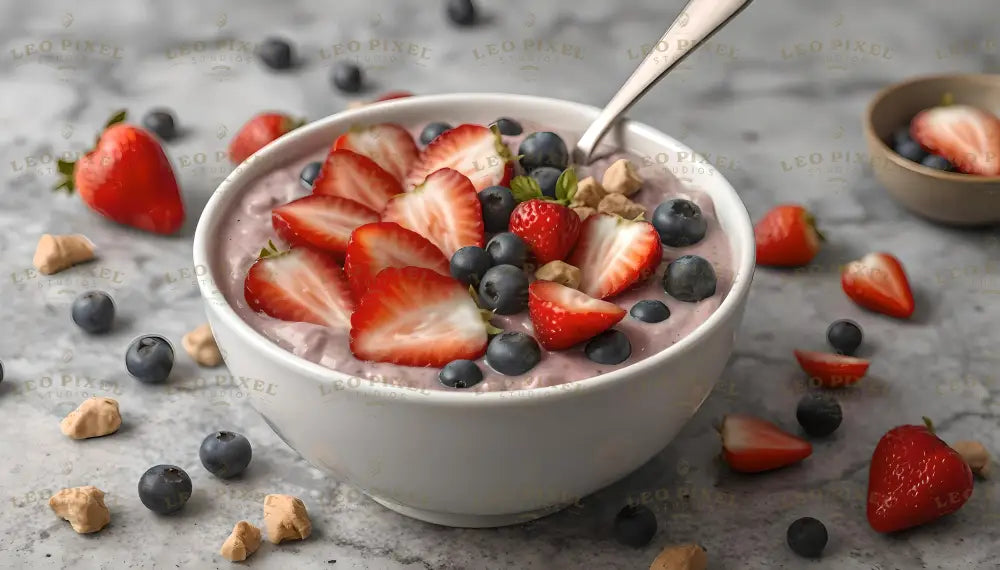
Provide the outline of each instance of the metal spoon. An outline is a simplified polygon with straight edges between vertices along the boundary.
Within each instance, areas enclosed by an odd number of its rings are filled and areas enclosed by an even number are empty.
[[[691,0],[655,46],[665,46],[664,50],[654,49],[650,51],[637,68],[582,136],[573,151],[574,164],[588,165],[598,143],[615,121],[679,63],[750,4],[751,0]]]

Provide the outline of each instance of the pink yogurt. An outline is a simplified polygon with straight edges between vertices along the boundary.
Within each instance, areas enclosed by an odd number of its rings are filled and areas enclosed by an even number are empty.
[[[462,391],[493,391],[518,390],[564,384],[595,376],[627,366],[664,350],[691,333],[717,309],[730,290],[733,278],[733,264],[730,246],[716,219],[713,203],[706,193],[685,186],[663,167],[624,152],[619,152],[598,159],[588,167],[577,167],[579,180],[592,175],[600,182],[607,167],[619,158],[631,158],[644,182],[642,188],[632,199],[647,208],[647,221],[657,205],[670,198],[686,198],[700,206],[708,227],[705,238],[693,246],[681,248],[664,247],[662,262],[653,276],[630,290],[609,299],[627,311],[635,302],[645,299],[659,299],[669,307],[672,316],[660,323],[644,323],[628,315],[614,327],[626,334],[632,344],[632,356],[620,365],[604,365],[591,362],[584,354],[582,346],[556,352],[542,349],[542,361],[523,376],[506,376],[492,370],[482,358],[478,362],[484,373],[484,381]],[[311,193],[299,180],[300,171],[307,163],[325,160],[326,149],[260,177],[235,201],[225,222],[221,225],[218,245],[225,267],[218,284],[234,310],[254,329],[283,348],[307,360],[357,378],[416,389],[454,390],[439,383],[437,368],[411,367],[357,360],[348,349],[348,329],[338,330],[307,323],[281,321],[253,311],[246,303],[243,292],[245,275],[269,239],[280,247],[287,247],[276,235],[271,225],[270,209]],[[665,294],[660,280],[670,260],[687,254],[698,255],[713,263],[717,274],[717,289],[713,296],[697,303],[681,302]],[[517,330],[532,334],[531,323],[525,310],[519,315],[494,317],[493,323],[506,330]],[[503,137],[515,155],[523,136],[545,128],[524,124],[526,134],[516,137]],[[559,132],[571,149],[576,137]],[[421,127],[410,129],[416,141]]]

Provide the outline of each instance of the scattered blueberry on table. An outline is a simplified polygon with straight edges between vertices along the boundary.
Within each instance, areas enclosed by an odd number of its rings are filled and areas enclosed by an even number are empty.
[[[712,296],[716,290],[717,278],[713,267],[706,259],[695,255],[686,255],[676,259],[669,264],[662,278],[662,283],[666,293],[678,300],[686,302],[697,302]]]
[[[457,280],[465,284],[478,285],[492,265],[491,259],[484,249],[473,245],[460,248],[454,253],[450,261],[450,274]]]
[[[641,300],[634,304],[630,310],[630,315],[634,318],[647,323],[659,323],[669,318],[670,314],[669,308],[661,301],[653,299]]]
[[[81,329],[92,334],[100,334],[108,332],[112,326],[115,314],[115,304],[109,295],[102,291],[88,291],[78,296],[73,302],[71,308],[72,319]]]
[[[850,356],[854,355],[861,344],[863,339],[863,334],[859,325],[851,320],[842,319],[831,323],[827,330],[827,339],[830,345],[840,354]]]
[[[486,355],[486,363],[499,373],[510,376],[515,376],[523,374],[530,370],[541,361],[541,348],[533,337],[525,333],[517,331],[508,331],[495,336],[488,344]]]
[[[134,340],[129,346],[126,353],[126,367],[129,373],[138,380],[145,383],[160,383],[166,380],[170,373],[174,360],[174,352],[168,341],[161,336],[153,335],[144,335]]]
[[[485,308],[491,309],[502,315],[510,315],[518,313],[526,309],[528,304],[528,291],[529,281],[522,268],[512,265],[503,264],[489,268],[483,276],[478,289],[479,296]]]
[[[422,130],[419,136],[420,143],[425,146],[430,144],[435,139],[443,133],[451,129],[453,127],[449,124],[444,122],[432,122],[425,126]]]
[[[309,162],[302,170],[300,174],[300,182],[308,189],[312,189],[315,181],[322,167],[322,162]]]
[[[444,386],[452,388],[469,388],[479,383],[483,379],[483,375],[482,371],[474,361],[461,359],[447,363],[441,370],[439,374],[439,380]]]
[[[561,170],[566,168],[569,160],[569,154],[566,144],[559,136],[551,132],[541,131],[530,134],[521,142],[517,154],[521,155],[520,163],[526,172],[530,172],[537,168],[545,166],[553,167]]]
[[[663,244],[673,247],[682,247],[694,245],[703,239],[707,230],[707,223],[699,206],[688,200],[679,198],[665,201],[657,206],[652,217],[652,224],[658,233]]]
[[[513,119],[506,117],[501,117],[491,124],[497,126],[501,134],[507,136],[517,136],[523,133],[523,128],[521,124]]]
[[[354,64],[346,61],[340,61],[334,66],[332,74],[332,81],[335,87],[343,92],[350,93],[357,93],[362,89],[363,83],[363,78],[361,68]]]
[[[658,527],[655,515],[649,508],[643,505],[626,505],[616,514],[613,531],[616,540],[622,544],[637,548],[647,545],[656,533]]]
[[[177,466],[161,464],[150,468],[141,477],[138,484],[138,492],[140,500],[148,509],[160,514],[169,514],[180,510],[190,498],[192,491],[192,483],[190,478],[184,470]]]
[[[613,329],[609,329],[593,337],[585,346],[585,353],[588,359],[599,364],[613,365],[623,362],[629,358],[632,349],[628,337],[620,331]]]
[[[787,530],[787,541],[790,548],[798,555],[808,558],[815,558],[820,556],[828,541],[828,535],[826,527],[817,519],[810,517],[803,517],[794,521]]]
[[[293,64],[293,50],[291,44],[286,40],[279,38],[268,38],[259,45],[257,49],[257,56],[266,66],[274,70],[285,70],[291,68]]]
[[[476,22],[476,9],[472,0],[447,0],[446,7],[446,12],[449,19],[455,24],[461,26],[470,26]]]
[[[177,134],[175,120],[171,112],[167,109],[160,108],[151,110],[144,115],[141,122],[143,127],[152,132],[163,141],[169,141],[174,139]]]
[[[204,467],[215,476],[221,478],[229,478],[241,474],[248,466],[252,457],[252,448],[247,438],[241,434],[229,431],[218,431],[204,438],[199,450],[199,457]]]
[[[518,236],[511,232],[504,232],[496,235],[487,242],[486,247],[486,251],[490,257],[494,265],[511,265],[517,267],[523,267],[527,260],[528,252],[526,243]]]
[[[492,233],[503,232],[508,229],[510,217],[517,204],[512,193],[508,188],[501,186],[491,186],[481,190],[478,194],[482,210],[482,215],[486,232]]]
[[[797,421],[808,435],[815,437],[824,437],[836,431],[842,421],[842,410],[837,400],[830,396],[819,393],[811,393],[802,397],[797,405],[796,414]]]

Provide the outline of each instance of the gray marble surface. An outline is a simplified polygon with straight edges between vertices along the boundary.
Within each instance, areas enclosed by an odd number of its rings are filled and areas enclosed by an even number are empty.
[[[315,119],[344,108],[348,99],[328,87],[329,65],[355,44],[372,81],[370,93],[402,87],[420,93],[499,91],[539,94],[603,105],[680,8],[681,0],[480,1],[487,21],[470,31],[449,28],[436,1],[415,1],[159,2],[131,0],[89,2],[12,0],[0,4],[0,249],[3,261],[0,350],[7,376],[0,386],[0,501],[0,568],[226,568],[216,551],[237,519],[260,520],[262,495],[282,491],[303,497],[313,518],[314,536],[305,542],[263,547],[246,565],[257,568],[485,569],[490,568],[646,568],[663,545],[698,540],[709,549],[712,569],[772,568],[889,569],[995,567],[1000,559],[1000,487],[980,481],[969,504],[953,517],[891,538],[870,531],[864,513],[868,458],[885,430],[930,414],[946,440],[973,438],[1000,452],[997,363],[1000,251],[993,232],[946,229],[918,220],[889,200],[867,169],[859,119],[867,101],[880,86],[914,74],[943,71],[998,71],[998,14],[994,0],[793,2],[758,1],[635,108],[631,115],[678,137],[700,151],[736,185],[755,218],[780,201],[801,201],[816,212],[830,241],[807,274],[758,270],[737,350],[711,398],[675,441],[640,470],[557,515],[521,526],[491,530],[456,530],[415,522],[382,508],[303,462],[267,428],[223,370],[200,370],[182,353],[167,386],[148,387],[130,380],[123,367],[124,348],[137,333],[158,332],[175,342],[204,318],[191,267],[191,238],[198,211],[229,167],[222,153],[233,131],[252,113],[265,108],[286,110]],[[180,236],[161,239],[105,223],[72,198],[50,196],[55,157],[84,150],[110,111],[125,106],[137,116],[160,104],[174,109],[187,134],[167,147],[191,214]],[[791,349],[821,347],[826,324],[839,317],[854,318],[865,327],[872,374],[857,389],[841,394],[845,424],[802,465],[759,477],[738,477],[719,465],[713,423],[730,410],[759,414],[795,430],[794,405],[805,388]],[[914,284],[919,311],[904,324],[858,310],[840,291],[836,268],[870,250],[891,250],[904,261]],[[79,536],[49,511],[46,498],[60,487],[93,484],[107,491],[113,524],[95,536]],[[183,466],[194,479],[195,495],[181,514],[155,517],[136,500],[135,483],[147,466],[166,462]],[[244,432],[255,445],[254,463],[241,481],[219,482],[198,465],[197,448],[204,435],[222,427]],[[35,240],[42,233],[84,233],[100,246],[100,260],[49,278],[30,272]],[[120,400],[126,424],[112,437],[76,443],[59,434],[58,420],[88,395],[110,395]],[[120,307],[120,326],[108,336],[86,337],[69,321],[69,303],[75,294],[94,287],[111,291]],[[647,502],[660,521],[652,544],[639,550],[617,545],[610,537],[611,518],[629,498]],[[825,521],[832,536],[822,560],[805,562],[789,552],[784,539],[788,523],[807,514]],[[248,48],[271,33],[293,38],[304,61],[294,73],[272,74],[253,61]],[[568,47],[569,57],[524,48],[525,41],[540,38]],[[519,47],[503,54],[504,41]]]

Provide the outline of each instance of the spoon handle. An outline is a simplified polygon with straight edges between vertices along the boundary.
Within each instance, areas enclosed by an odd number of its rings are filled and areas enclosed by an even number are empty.
[[[619,116],[625,112],[654,85],[680,62],[749,5],[752,0],[691,0],[662,37],[582,136],[574,149],[574,162],[585,165],[589,163],[591,155],[600,140]]]

